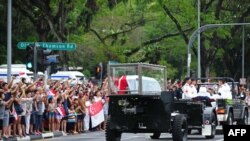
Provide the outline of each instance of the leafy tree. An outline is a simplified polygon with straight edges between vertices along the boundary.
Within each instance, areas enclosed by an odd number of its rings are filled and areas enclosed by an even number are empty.
[[[121,62],[145,62],[164,65],[168,68],[168,76],[178,78],[182,78],[186,75],[187,53],[187,45],[192,32],[197,29],[197,0],[96,0],[58,0],[54,1],[48,0],[14,0],[13,5],[13,63],[22,62],[25,57],[25,51],[17,49],[16,44],[21,41],[74,42],[78,45],[77,50],[65,52],[59,52],[62,65],[75,66],[82,66],[86,72],[90,72],[93,76],[95,66],[100,62],[106,63],[110,60]],[[201,58],[202,76],[231,76],[237,79],[241,77],[242,31],[242,26],[227,26],[219,28],[206,30],[201,35]],[[249,22],[250,7],[247,1],[233,0],[201,0],[201,25],[220,23]],[[7,1],[0,1],[0,13],[3,18],[0,22],[0,47],[3,48],[0,53],[0,64],[6,63],[6,38]],[[193,72],[197,72],[197,45],[195,42],[192,48],[192,59],[191,68]],[[250,55],[249,38],[247,32],[250,26],[245,26],[245,58]],[[245,69],[246,76],[250,74],[250,67],[246,62]]]

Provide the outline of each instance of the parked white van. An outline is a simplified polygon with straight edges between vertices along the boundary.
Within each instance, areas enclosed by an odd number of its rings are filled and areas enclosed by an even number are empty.
[[[28,82],[31,82],[33,74],[34,73],[26,69],[26,66],[23,64],[14,64],[12,65],[11,66],[11,76],[15,76],[17,78],[14,81],[15,83],[20,81],[21,78],[26,78],[27,83]],[[0,79],[1,79],[7,82],[7,65],[1,65],[0,68]]]
[[[84,74],[78,71],[58,71],[57,73],[53,74],[52,74],[50,78],[53,80],[57,80],[68,79],[74,79],[78,80],[83,81],[85,78]]]

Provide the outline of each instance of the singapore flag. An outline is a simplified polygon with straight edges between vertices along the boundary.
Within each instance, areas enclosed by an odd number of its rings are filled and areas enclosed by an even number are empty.
[[[48,97],[52,97],[56,96],[56,91],[52,89],[50,91],[49,89],[48,96]]]
[[[102,103],[101,101],[94,103],[88,107],[89,113],[91,117],[92,127],[93,128],[97,126],[104,121],[104,115]]]
[[[67,116],[66,115],[65,111],[63,107],[57,107],[56,109],[61,116],[63,117]]]

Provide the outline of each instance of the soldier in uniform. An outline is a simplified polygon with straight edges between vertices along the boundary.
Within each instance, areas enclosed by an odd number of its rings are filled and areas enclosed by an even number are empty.
[[[192,98],[197,96],[197,93],[196,95],[194,94],[191,86],[191,81],[192,83],[191,78],[187,77],[188,78],[185,78],[184,82],[184,86],[182,88],[183,94],[182,95],[182,99],[192,99]]]
[[[190,85],[192,89],[192,95],[193,97],[197,96],[197,86],[196,88],[197,84],[197,81],[195,79],[191,79],[191,85]]]
[[[218,82],[219,85],[218,92],[220,94],[223,99],[232,99],[232,95],[230,86],[226,83],[224,79],[220,79]]]

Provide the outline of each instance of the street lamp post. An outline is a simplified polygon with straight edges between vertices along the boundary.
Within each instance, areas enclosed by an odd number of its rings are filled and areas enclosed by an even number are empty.
[[[245,60],[244,62],[245,58],[244,56],[245,52],[245,26],[243,26],[242,31],[242,78],[244,78],[244,64]]]
[[[188,44],[187,55],[188,55],[187,62],[187,76],[190,76],[190,72],[191,56],[191,52],[190,50],[192,46],[193,42],[194,42],[197,35],[198,34],[199,34],[208,29],[220,27],[225,26],[234,26],[238,25],[242,26],[246,25],[250,25],[250,23],[229,23],[225,24],[209,24],[202,26],[193,32],[191,36]],[[243,55],[244,51],[244,45],[242,45],[243,50],[242,53],[242,65],[245,65],[244,64],[244,53]],[[198,62],[200,62],[200,58],[198,58]],[[243,68],[242,73],[244,73],[244,68]],[[244,34],[244,29],[242,33]],[[199,72],[198,72],[198,74],[202,74]],[[244,35],[241,37],[244,38]],[[244,41],[241,42],[244,43]],[[243,67],[245,66],[243,66],[241,66]],[[201,70],[197,70],[199,71]],[[199,55],[199,52],[198,53]]]
[[[198,64],[197,68],[198,66],[197,70],[198,76],[196,77],[200,78],[201,76],[201,60],[200,62],[201,58],[200,60],[201,56],[200,39],[200,32],[198,31],[198,48],[197,46],[198,50]],[[198,9],[198,30],[200,28],[200,0],[198,0],[198,7],[197,5]]]
[[[9,84],[11,77],[11,72],[12,74],[11,70],[12,56],[12,43],[11,45],[12,36],[11,38],[12,34],[11,36],[12,30],[11,32],[12,27],[12,23],[11,19],[12,15],[11,8],[12,10],[12,0],[8,0],[8,7],[7,22],[7,26],[8,24],[7,29],[7,81]]]

